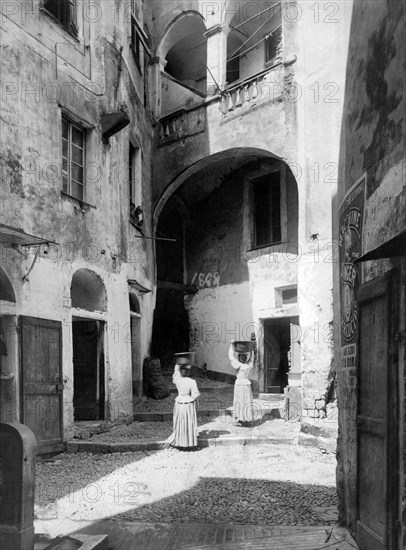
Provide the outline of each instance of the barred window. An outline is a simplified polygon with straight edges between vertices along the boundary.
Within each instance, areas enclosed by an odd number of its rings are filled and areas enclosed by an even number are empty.
[[[84,200],[84,196],[85,176],[84,172],[85,168],[85,131],[64,117],[62,119],[62,174],[63,192],[82,201]]]

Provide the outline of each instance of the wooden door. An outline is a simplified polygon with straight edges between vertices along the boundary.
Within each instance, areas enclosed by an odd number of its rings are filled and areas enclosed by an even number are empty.
[[[21,316],[20,323],[22,409],[22,422],[30,428],[36,436],[38,453],[56,452],[63,449],[63,402],[61,322]]]
[[[361,286],[358,293],[359,307],[359,343],[358,388],[357,443],[357,490],[358,518],[356,532],[356,538],[361,550],[386,550],[392,548],[391,540],[394,534],[394,520],[396,513],[396,499],[394,493],[397,471],[395,454],[396,456],[396,417],[393,413],[397,392],[394,383],[394,373],[396,369],[396,363],[392,347],[392,337],[396,316],[391,307],[390,294],[390,275],[386,275]],[[391,457],[388,454],[388,449],[392,449]]]

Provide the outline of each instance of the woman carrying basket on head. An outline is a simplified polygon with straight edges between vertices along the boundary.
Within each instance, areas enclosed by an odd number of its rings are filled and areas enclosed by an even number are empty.
[[[253,367],[254,357],[251,342],[235,342],[234,340],[230,342],[229,357],[232,366],[236,371],[236,380],[234,388],[233,409],[235,422],[243,424],[254,422],[253,397],[251,387],[251,383],[248,377]],[[238,358],[236,358],[236,353]]]
[[[200,394],[195,380],[191,379],[189,376],[193,359],[193,352],[175,354],[177,360],[172,379],[178,391],[178,396],[176,396],[173,417],[173,433],[168,442],[173,446],[184,449],[192,449],[197,447],[197,424],[196,403],[197,399]]]

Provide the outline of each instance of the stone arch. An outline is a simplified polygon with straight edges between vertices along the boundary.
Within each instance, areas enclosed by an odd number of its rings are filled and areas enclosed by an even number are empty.
[[[157,52],[158,57],[166,60],[165,72],[166,72],[177,80],[201,92],[205,92],[206,86],[207,38],[205,37],[206,27],[203,16],[198,12],[193,10],[189,10],[181,13],[171,21],[164,32],[159,46]]]
[[[72,278],[71,289],[71,303],[72,307],[78,308],[90,311],[106,311],[106,294],[104,285],[99,276],[93,271],[86,269],[80,269],[75,272]]]
[[[0,301],[5,301],[15,303],[16,301],[14,290],[7,276],[4,271],[0,267]]]
[[[205,157],[197,161],[175,177],[166,188],[155,206],[153,219],[154,223],[154,231],[156,230],[157,222],[160,214],[166,203],[176,190],[189,178],[200,171],[206,168],[214,168],[217,163],[233,158],[252,158],[253,161],[257,158],[267,158],[278,160],[283,160],[269,151],[258,148],[252,148],[242,147],[224,150]]]

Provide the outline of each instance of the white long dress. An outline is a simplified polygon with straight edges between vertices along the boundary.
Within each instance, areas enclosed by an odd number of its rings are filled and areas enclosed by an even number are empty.
[[[234,388],[233,411],[235,420],[241,422],[254,422],[253,398],[250,379],[249,381],[248,376],[253,367],[253,358],[247,363],[241,363],[235,358],[231,346],[229,352],[229,357],[232,367],[237,371],[236,376],[236,380]]]
[[[172,379],[178,391],[178,395],[175,400],[175,404],[173,416],[173,434],[168,440],[171,445],[184,448],[197,446],[197,418],[195,401],[200,394],[197,385],[196,381],[188,377],[183,377],[180,373],[180,366],[176,364]]]

